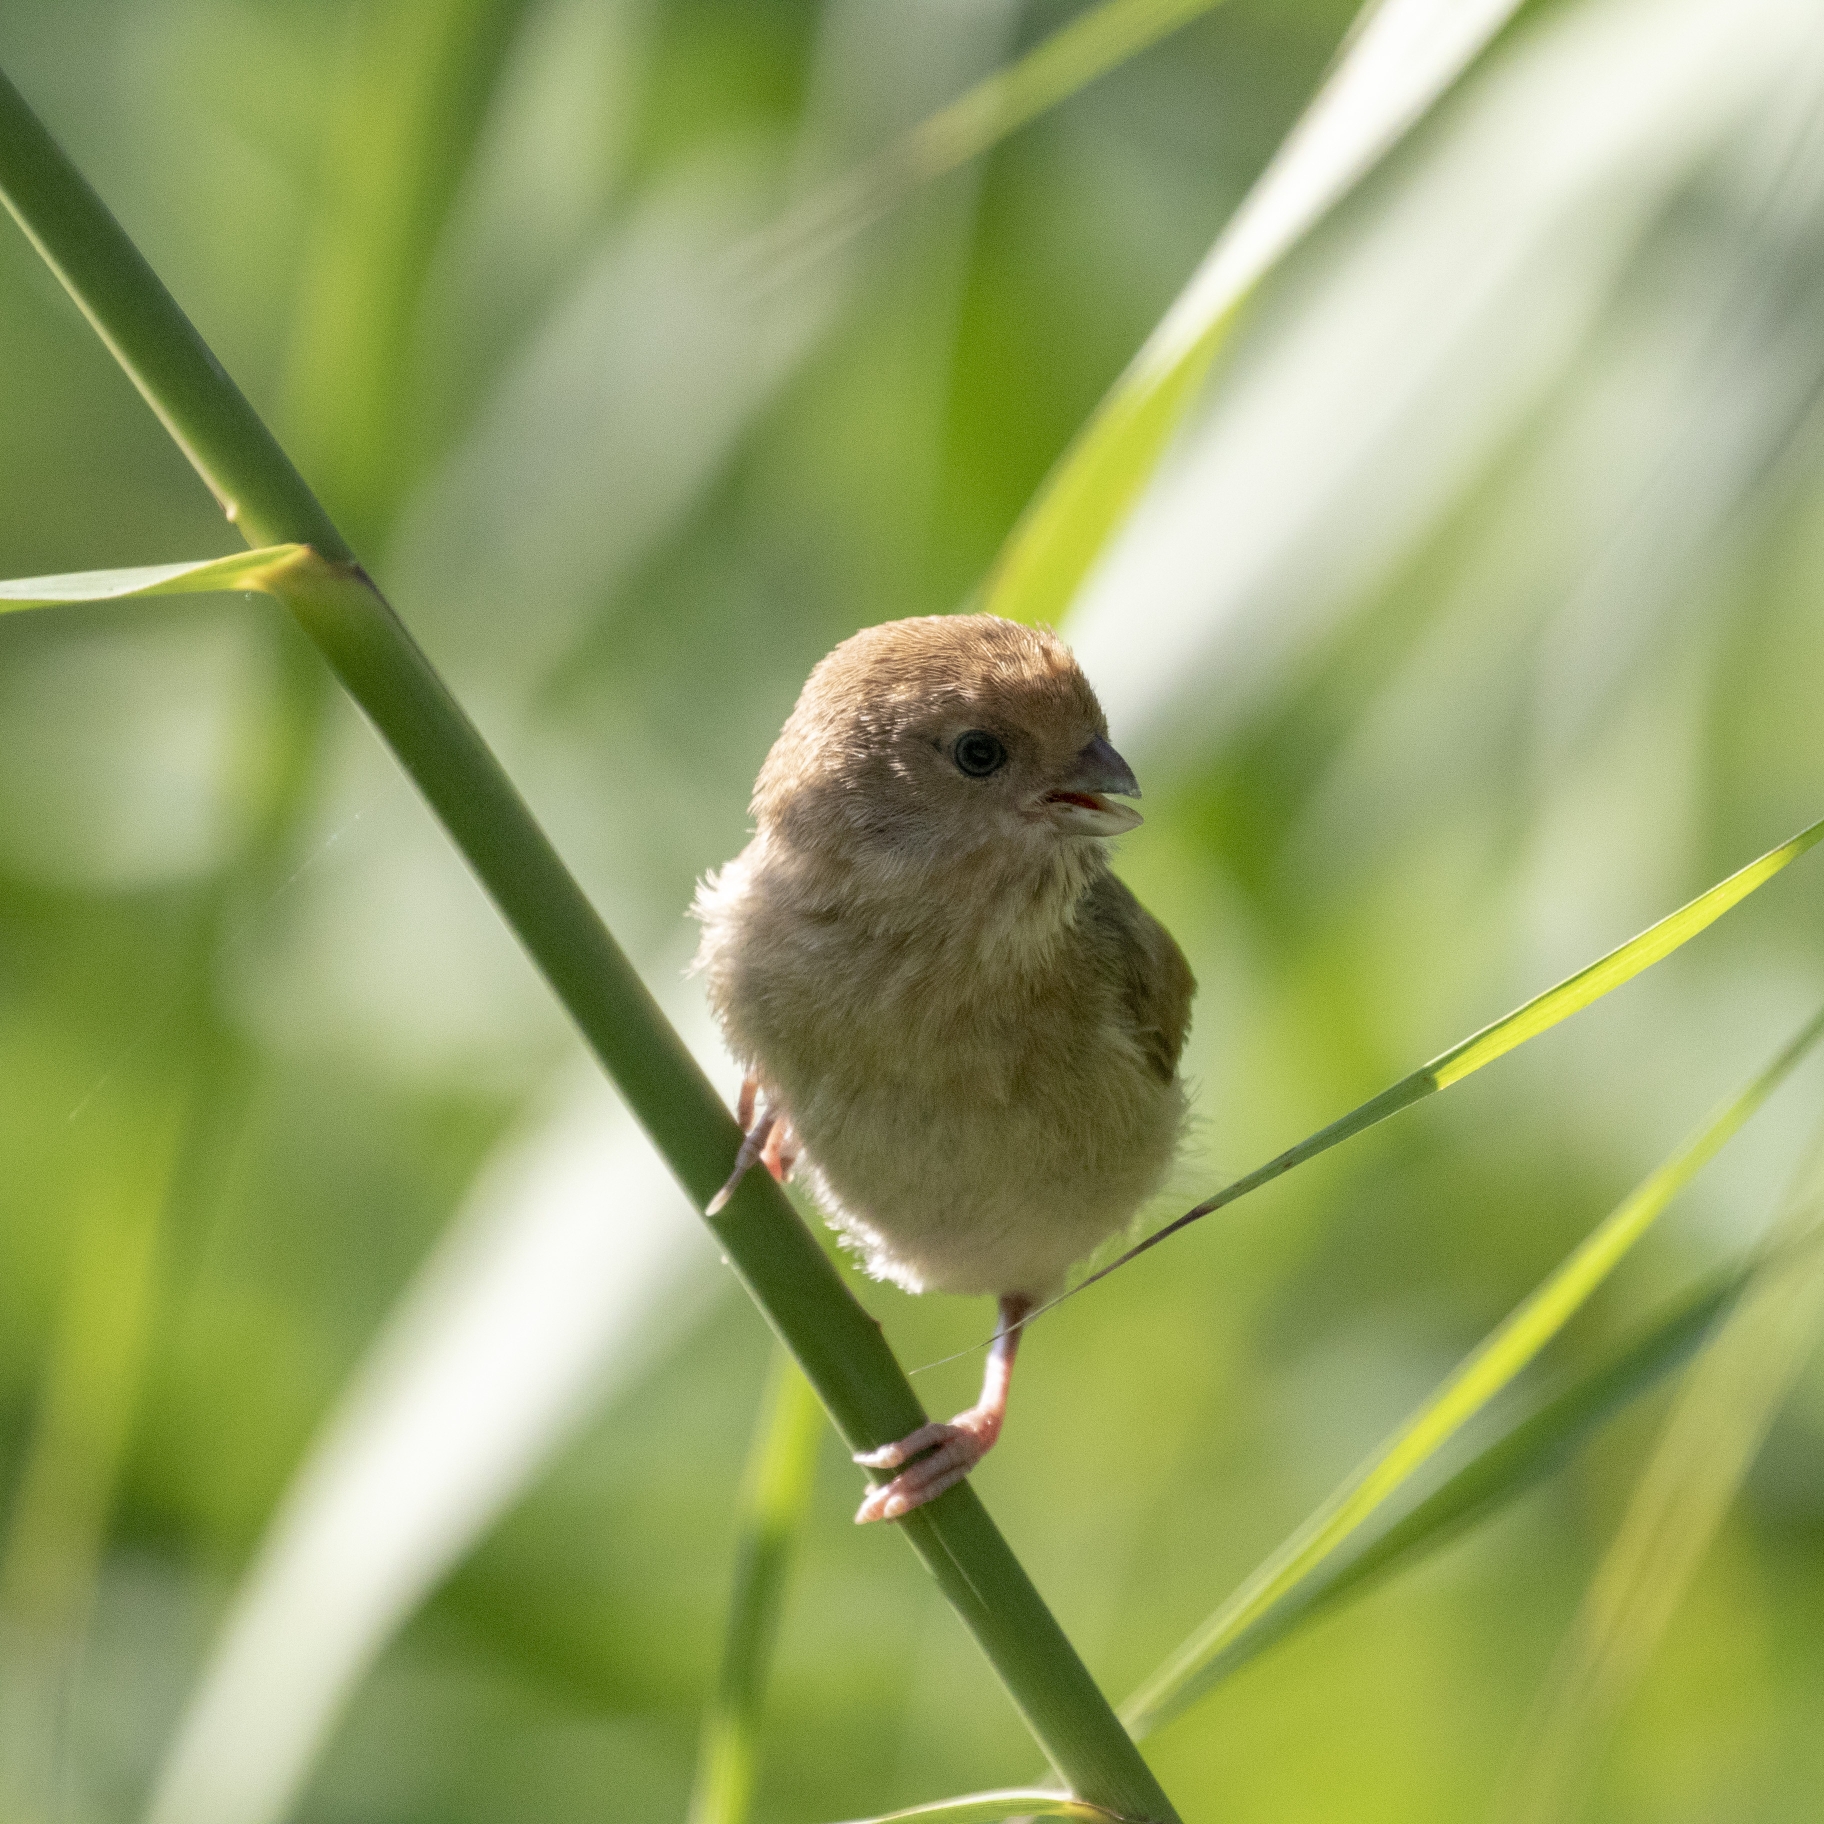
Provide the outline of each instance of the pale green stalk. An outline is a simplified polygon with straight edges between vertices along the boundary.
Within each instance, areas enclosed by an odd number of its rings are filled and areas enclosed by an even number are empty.
[[[108,1096],[106,1116],[84,1123],[80,1169],[61,1217],[73,1235],[63,1267],[57,1315],[0,1542],[0,1815],[27,1819],[52,1815],[68,1785],[65,1712],[80,1670],[115,1500],[141,1392],[168,1247],[174,1169],[189,1116],[186,1085],[133,1085],[133,1094]]]
[[[730,1603],[723,1661],[705,1720],[688,1824],[742,1824],[749,1813],[757,1769],[757,1749],[765,1687],[777,1634],[785,1587],[812,1490],[823,1426],[815,1395],[790,1355],[781,1348],[775,1354],[755,1433],[740,1504],[742,1534],[734,1592]]]

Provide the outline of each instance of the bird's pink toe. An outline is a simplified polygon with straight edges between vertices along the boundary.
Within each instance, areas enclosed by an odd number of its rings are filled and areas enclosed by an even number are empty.
[[[871,1490],[856,1512],[856,1524],[896,1519],[934,1499],[964,1479],[986,1452],[989,1443],[970,1428],[933,1423],[895,1444],[856,1460],[868,1467],[891,1468],[921,1451],[925,1452],[890,1482]]]

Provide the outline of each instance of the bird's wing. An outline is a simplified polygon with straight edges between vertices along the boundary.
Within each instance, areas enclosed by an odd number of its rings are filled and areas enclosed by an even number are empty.
[[[1087,896],[1088,923],[1099,960],[1110,975],[1121,1007],[1146,1060],[1163,1081],[1171,1082],[1188,1034],[1191,1002],[1196,986],[1192,971],[1172,936],[1141,905],[1129,889],[1111,873],[1104,875]]]

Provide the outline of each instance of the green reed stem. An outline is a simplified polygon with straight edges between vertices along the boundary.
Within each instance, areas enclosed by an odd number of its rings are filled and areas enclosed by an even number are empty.
[[[311,546],[268,579],[410,775],[699,1210],[726,1176],[740,1140],[734,1120],[595,912],[474,726],[364,571],[298,471],[127,236],[5,77],[0,74],[0,195],[249,542]],[[974,1635],[1057,1771],[1080,1797],[1131,1819],[1175,1820],[1172,1806],[967,1482],[897,1523]],[[874,1449],[924,1423],[926,1415],[882,1336],[767,1173],[754,1171],[711,1225],[726,1256],[801,1366],[852,1450]]]
[[[789,1572],[809,1505],[823,1429],[814,1393],[789,1354],[777,1346],[751,1448],[741,1499],[741,1544],[720,1672],[706,1715],[687,1824],[746,1824],[755,1782],[764,1696]]]

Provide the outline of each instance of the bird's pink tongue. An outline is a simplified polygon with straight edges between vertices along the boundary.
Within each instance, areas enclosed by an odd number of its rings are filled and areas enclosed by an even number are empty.
[[[1048,802],[1074,804],[1093,811],[1105,811],[1109,808],[1102,798],[1094,794],[1064,791],[1048,794]]]

